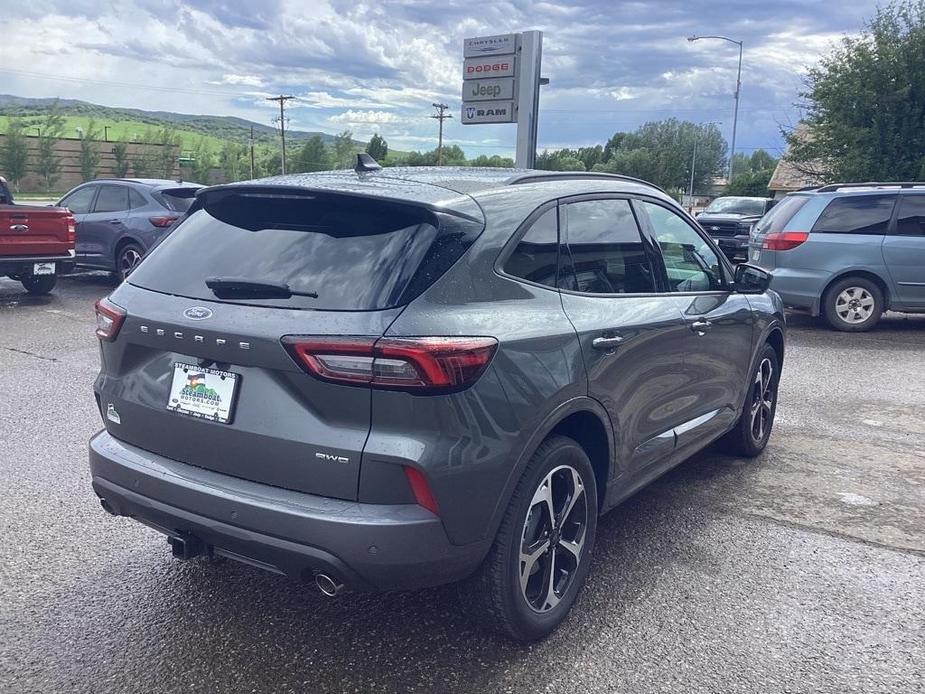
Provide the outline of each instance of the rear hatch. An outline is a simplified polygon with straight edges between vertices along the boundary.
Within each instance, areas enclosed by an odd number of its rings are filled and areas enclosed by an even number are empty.
[[[777,262],[777,253],[781,250],[788,250],[805,241],[819,211],[829,199],[824,197],[810,194],[788,194],[755,224],[749,240],[749,261],[768,270],[775,269]]]
[[[346,385],[319,380],[305,372],[282,344],[285,336],[380,338],[406,305],[463,254],[484,227],[481,219],[411,204],[335,193],[228,186],[203,192],[182,224],[149,255],[109,300],[128,312],[114,341],[103,341],[103,363],[97,389],[106,427],[115,437],[158,454],[223,473],[294,490],[347,499],[356,499],[361,454],[370,428],[371,389],[363,385]]]
[[[66,208],[13,205],[2,205],[0,209],[0,257],[23,256],[65,256],[74,248],[74,218]]]

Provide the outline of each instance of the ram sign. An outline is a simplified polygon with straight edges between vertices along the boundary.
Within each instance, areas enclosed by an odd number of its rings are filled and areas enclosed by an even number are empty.
[[[475,103],[464,103],[462,109],[462,116],[461,123],[466,124],[495,123],[511,123],[516,119],[513,101],[486,101]]]

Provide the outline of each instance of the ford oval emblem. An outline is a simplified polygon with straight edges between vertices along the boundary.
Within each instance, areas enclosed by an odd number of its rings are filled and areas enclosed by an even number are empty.
[[[204,320],[212,317],[213,313],[210,309],[199,306],[194,306],[185,310],[183,314],[186,318],[193,320]]]

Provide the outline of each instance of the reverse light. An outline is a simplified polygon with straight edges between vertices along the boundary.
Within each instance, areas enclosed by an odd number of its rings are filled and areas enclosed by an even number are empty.
[[[809,236],[808,232],[794,231],[768,233],[765,237],[763,243],[762,248],[767,250],[784,251],[793,249],[805,242]]]
[[[125,310],[110,301],[106,297],[97,301],[95,305],[96,321],[96,334],[99,339],[105,341],[113,341],[116,337],[121,327],[126,315]]]
[[[497,340],[486,337],[432,337],[386,338],[289,336],[283,338],[283,344],[304,370],[319,379],[332,382],[419,393],[450,392],[463,389],[473,384],[481,375],[490,361],[497,347]]]
[[[171,226],[178,218],[178,216],[154,216],[149,218],[149,222],[154,226],[158,228],[166,228]]]

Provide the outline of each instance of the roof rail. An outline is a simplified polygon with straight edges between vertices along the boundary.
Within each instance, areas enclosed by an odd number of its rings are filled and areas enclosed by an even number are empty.
[[[925,187],[925,181],[921,182],[868,182],[846,183],[841,183],[829,184],[814,189],[818,192],[834,192],[846,188],[871,188],[894,187],[902,188]]]
[[[602,172],[586,172],[574,171],[570,172],[560,171],[548,171],[548,172],[532,170],[526,173],[517,174],[506,180],[504,184],[511,185],[560,180],[579,179],[588,179],[617,180],[639,184],[654,188],[667,195],[666,191],[654,184],[641,179],[618,174]]]

